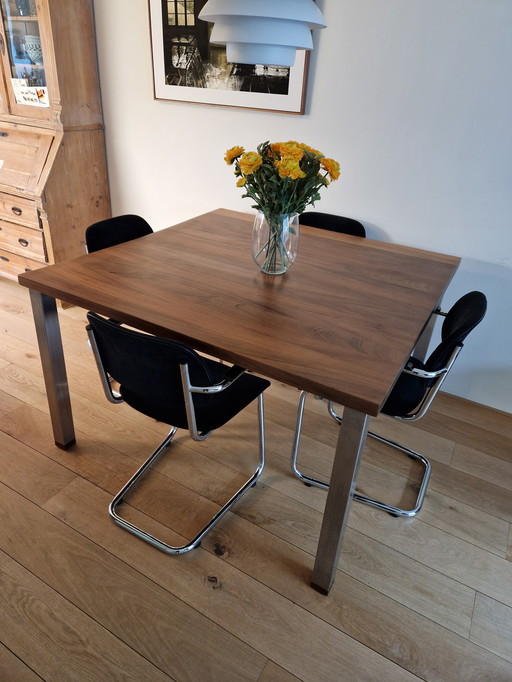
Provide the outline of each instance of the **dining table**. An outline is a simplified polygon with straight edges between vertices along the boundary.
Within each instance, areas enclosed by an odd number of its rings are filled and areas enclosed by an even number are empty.
[[[460,259],[454,256],[380,240],[351,236],[301,225],[299,253],[296,262],[284,275],[263,274],[250,256],[253,215],[223,208],[210,211],[144,237],[20,274],[19,283],[29,289],[54,437],[57,446],[68,449],[76,442],[59,320],[59,301],[93,311],[149,333],[177,340],[200,351],[344,406],[311,580],[312,587],[327,595],[334,581],[370,417],[377,417],[457,269]]]

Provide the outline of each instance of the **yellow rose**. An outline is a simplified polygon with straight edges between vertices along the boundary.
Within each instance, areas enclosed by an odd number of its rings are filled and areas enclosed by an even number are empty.
[[[324,156],[323,153],[305,144],[301,144],[300,146],[305,150],[313,154],[317,157],[320,158]]]
[[[340,167],[339,163],[332,159],[324,158],[320,162],[323,169],[326,170],[332,180],[337,180],[340,175]]]
[[[284,158],[275,162],[275,166],[278,170],[280,178],[284,178],[288,177],[292,179],[305,178],[305,173],[301,169],[299,163],[292,158]]]
[[[298,163],[303,157],[304,153],[303,149],[299,146],[291,142],[289,142],[282,145],[281,150],[281,156],[284,157],[291,158]]]
[[[238,179],[236,185],[237,187],[241,187],[245,185],[248,178],[242,177]]]
[[[254,152],[245,152],[239,161],[239,165],[241,172],[245,175],[251,175],[262,165],[263,161],[262,157],[258,153]]]
[[[281,155],[282,153],[282,148],[284,144],[285,143],[278,142],[276,143],[272,143],[270,146],[269,154],[270,154],[270,150],[275,154]]]
[[[273,153],[278,155],[282,158],[287,157],[291,157],[297,162],[301,160],[303,156],[303,148],[297,142],[289,141],[285,143],[280,142],[272,144],[271,149]]]
[[[242,155],[244,151],[244,148],[240,146],[235,146],[226,151],[224,159],[228,165],[232,165],[235,159]]]

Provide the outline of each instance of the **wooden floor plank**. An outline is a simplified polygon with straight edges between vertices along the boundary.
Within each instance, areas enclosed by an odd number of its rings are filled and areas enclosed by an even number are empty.
[[[397,520],[385,514],[368,514],[361,506],[356,507],[357,517],[353,525],[361,532],[377,540],[386,537],[386,543],[397,551],[464,585],[506,604],[512,607],[512,564],[505,559],[489,553],[473,545],[418,520],[408,525],[396,523]]]
[[[493,420],[485,421],[480,418],[473,422],[454,418],[450,412],[445,413],[437,411],[434,404],[418,424],[424,430],[430,431],[440,436],[455,440],[459,444],[476,449],[508,462],[512,461],[512,453],[510,447],[510,439],[508,423],[508,419],[504,418],[499,421],[499,426],[508,433],[502,433],[498,431],[493,431]],[[490,409],[481,412],[486,416],[494,414]],[[507,429],[504,428],[504,423],[507,423]],[[414,427],[414,421],[410,424]]]
[[[298,682],[299,678],[293,675],[282,668],[278,666],[271,661],[269,661],[266,666],[261,676],[257,682]]]
[[[231,513],[203,542],[203,546],[186,560],[203,566],[205,549],[225,563],[247,573],[308,611],[414,673],[423,680],[481,682],[485,674],[491,674],[496,682],[508,681],[512,673],[510,664],[405,607],[340,571],[328,599],[309,588],[309,582],[313,561],[312,557]],[[104,492],[78,479],[46,504],[49,510],[82,532],[144,570],[157,581],[173,589],[189,566],[183,566],[180,558],[168,571],[159,567],[170,559],[157,551],[147,550],[142,542],[132,539],[135,544],[122,540],[125,533],[110,522],[104,511],[107,499]],[[150,531],[156,534],[164,532],[160,524],[132,510],[132,522],[147,524]],[[89,519],[74,510],[83,498],[91,504]],[[316,632],[305,632],[304,651],[310,658],[314,651],[311,641]],[[365,679],[360,677],[350,678],[351,668],[344,677],[344,668],[334,668],[331,679]],[[226,581],[227,568],[217,564],[214,576],[223,586]],[[298,670],[295,675],[301,679],[322,679],[313,672],[311,677],[304,677]],[[212,606],[211,617],[221,617],[223,607],[217,610]],[[188,587],[180,585],[181,594],[188,602]],[[278,657],[277,662],[289,671],[286,659]],[[279,629],[275,629],[275,638],[280,639]],[[206,567],[201,573],[211,575]],[[190,598],[197,598],[194,591]]]
[[[353,530],[361,524],[358,519],[371,517],[373,511],[366,507],[360,507],[352,512],[352,518],[340,560],[340,569],[392,598],[454,631],[467,636],[469,630],[474,600],[474,590],[417,562],[400,551],[396,551],[379,542],[374,542]],[[314,557],[321,521],[321,514],[304,513],[303,505],[291,504],[270,489],[259,487],[254,494],[239,505],[236,513],[249,521],[264,528],[292,545],[299,546]]]
[[[502,657],[512,664],[512,608],[504,605],[489,598],[484,595],[478,594],[476,599],[474,619],[471,631],[471,640]]]
[[[266,662],[265,658],[165,590],[158,588],[153,582],[47,513],[43,515],[34,505],[0,484],[0,548],[30,572],[37,573],[46,584],[79,609],[86,612],[106,629],[153,665],[175,679],[192,681],[217,677],[235,682],[241,680],[257,680]],[[79,513],[88,513],[86,505]]]
[[[9,394],[2,390],[0,390],[0,416],[4,415],[22,405],[23,404],[21,400],[15,398]],[[2,366],[0,362],[0,369]]]
[[[47,503],[46,508],[85,533],[94,531],[96,541],[111,547],[133,565],[143,567],[146,575],[170,591],[179,594],[184,601],[222,625],[259,650],[265,650],[267,657],[302,680],[331,682],[333,669],[343,671],[340,680],[405,680],[417,678],[369,649],[362,661],[360,650],[361,645],[340,631],[329,627],[325,622],[225,562],[213,552],[209,553],[200,548],[185,557],[169,557],[140,541],[115,526],[104,513],[103,492],[89,484],[77,482]],[[94,519],[85,525],[68,500],[84,497],[94,500],[90,513],[94,515]],[[140,519],[140,515],[133,510],[132,519]],[[152,529],[151,519],[143,520]]]
[[[0,605],[2,616],[0,620],[0,636],[4,644],[44,679],[61,679],[81,681],[85,679],[117,679],[136,680],[147,679],[162,681],[172,679],[135,652],[48,586],[0,550]],[[2,679],[13,680],[18,678],[8,677]]]
[[[176,453],[171,446],[169,454],[157,468],[177,481],[193,481],[193,491],[215,502],[217,507],[212,507],[205,499],[198,506],[196,496],[180,486],[169,486],[168,482],[152,473],[148,475],[143,486],[131,496],[130,502],[166,525],[172,526],[176,531],[190,538],[215,513],[219,505],[238,489],[243,481],[230,470],[202,456],[198,464],[183,448]],[[344,556],[367,556],[366,565],[374,568],[371,572],[365,567],[364,580],[371,585],[377,580],[381,591],[451,629],[462,634],[468,634],[474,598],[474,590],[462,587],[459,582],[446,578],[381,544],[375,543],[369,552],[359,548],[351,553],[347,550]],[[261,526],[293,545],[301,546],[312,555],[315,551],[321,522],[321,514],[313,515],[299,503],[291,501],[280,493],[259,484],[237,507],[237,514],[251,522]],[[362,565],[354,561],[354,566],[348,564],[345,569],[353,575],[362,571]],[[404,576],[410,576],[411,580],[402,579],[398,591],[395,576],[397,570]],[[168,499],[174,500],[169,506]]]
[[[470,475],[462,476],[456,475],[456,480],[461,478],[466,485],[467,492],[462,493],[459,488],[442,484],[438,463],[433,463],[432,483],[429,485],[420,516],[421,520],[502,557],[506,555],[509,522],[492,514],[487,512],[487,488],[497,498],[496,502],[502,501],[501,513],[508,519],[510,515],[510,506],[508,496],[502,487],[484,483],[485,489],[477,495],[470,495],[481,481]],[[390,468],[405,475],[404,466],[396,467],[389,457],[384,460],[388,469],[372,464],[367,461],[362,462],[357,487],[359,491],[389,503],[401,503],[405,507],[411,504],[417,494],[417,486],[412,485],[420,479],[417,473],[404,477],[391,473]],[[272,482],[273,486],[318,511],[322,511],[326,493],[319,495],[293,479],[294,489],[289,481]],[[301,470],[308,475],[318,476],[318,474],[306,467]],[[282,477],[289,476],[289,467],[283,467],[281,471]],[[453,497],[452,493],[463,498],[471,504],[466,504]],[[484,509],[479,508],[476,503],[480,499],[485,500]],[[475,487],[469,488],[468,481],[472,481]],[[296,494],[297,484],[302,494]],[[437,492],[438,486],[444,493]],[[407,496],[402,493],[407,490]]]
[[[421,520],[504,557],[507,549],[508,522],[485,511],[486,503],[483,510],[475,506],[475,487],[481,482],[471,476],[463,477],[467,483],[468,478],[476,485],[460,496],[472,504],[465,504],[447,494],[437,493],[436,488],[442,477],[437,473],[440,463],[434,462],[433,482],[429,487],[421,514]],[[359,477],[358,489],[372,493],[375,497],[393,501],[395,479],[400,481],[401,488],[405,486],[415,496],[417,491],[411,489],[411,483],[418,478],[417,473],[414,478],[410,473],[411,461],[402,454],[388,453],[389,448],[371,440],[371,447],[365,449]],[[288,457],[280,455],[271,449],[267,461],[267,466],[261,482],[322,513],[325,502],[325,492],[318,489],[304,486],[295,478],[290,477],[290,467]],[[316,450],[317,458],[316,471],[307,466],[302,468],[305,473],[328,480],[329,466],[333,456],[322,447]],[[238,466],[235,458],[229,459],[230,450],[224,446],[223,436],[220,432],[214,440],[201,445],[211,456],[220,457],[234,467]],[[492,496],[503,501],[502,509],[510,510],[510,501],[500,488],[488,485]],[[449,493],[447,481],[442,490]],[[478,496],[482,498],[488,489]],[[169,463],[169,470],[175,465]],[[401,474],[399,479],[393,474]],[[452,470],[444,466],[443,470]]]
[[[77,443],[71,448],[65,451],[55,445],[53,441],[50,422],[47,414],[29,406],[25,405],[0,418],[0,428],[5,433],[63,467],[87,479],[97,483],[113,493],[119,489],[132,474],[137,465],[137,461],[102,442],[92,438],[82,431],[77,430]]]
[[[435,570],[418,564],[414,559],[387,547],[382,543],[357,541],[357,533],[348,532],[347,545],[342,556],[344,570],[407,606],[460,634],[468,634],[474,598],[474,591],[461,585],[459,581],[441,575]],[[298,502],[290,500],[279,492],[268,487],[258,485],[237,508],[237,513],[248,521],[258,524],[290,543],[302,547],[312,555],[315,551],[321,520],[321,513],[314,514]],[[170,487],[153,475],[144,485],[141,492],[132,496],[132,502],[164,523],[169,523],[190,538],[216,509],[203,502],[198,508],[195,495],[186,494],[179,486]],[[176,452],[170,451],[159,468],[177,481],[193,481],[194,491],[215,501],[218,505],[242,483],[238,478],[233,478],[233,472],[217,463],[209,462],[203,454],[198,464],[183,447]],[[118,477],[115,483],[110,483],[110,476],[103,477],[100,467],[94,467],[94,474],[78,469],[82,475],[114,492],[122,485]],[[296,487],[307,497],[320,492],[320,497],[326,497],[322,490],[309,489],[292,479]],[[365,508],[353,511],[350,526],[362,515],[380,514]],[[26,417],[18,420],[16,428],[6,427],[6,419],[0,424],[20,437]],[[60,449],[52,446],[53,454],[64,464],[69,456]],[[228,440],[220,435],[216,440],[221,442],[221,451],[226,449]],[[34,441],[44,441],[44,432],[32,435]],[[125,479],[132,473],[127,465],[123,465]],[[395,519],[398,525],[410,524],[407,520]],[[37,415],[29,419],[34,427],[37,423]],[[395,581],[397,572],[404,577],[400,582]],[[74,456],[68,466],[75,465]],[[174,504],[168,505],[169,495]],[[182,512],[176,515],[176,507]]]
[[[446,394],[441,392],[436,399],[431,408],[433,414],[448,416],[466,424],[478,426],[486,430],[492,435],[500,434],[512,439],[512,413],[501,411],[496,409],[451,395]]]
[[[43,679],[32,670],[19,658],[15,655],[6,647],[2,644],[0,644],[0,679],[7,681],[12,680],[18,682],[39,682]]]
[[[56,494],[60,489],[68,484],[75,476],[72,472],[35,452],[31,450],[15,439],[0,431],[0,454],[1,480],[4,484],[14,488],[21,494],[29,497],[39,504],[43,504],[48,499]]]
[[[472,506],[466,505],[453,498],[441,494],[434,490],[430,490],[421,511],[421,520],[479,547],[502,557],[506,556],[507,537],[510,524],[505,521]]]
[[[504,488],[509,491],[512,498],[512,460],[509,462],[489,455],[484,452],[478,451],[459,444],[455,450],[452,466],[457,469],[478,477],[480,479]]]
[[[505,487],[496,485],[471,474],[440,463],[434,463],[429,487],[449,498],[460,501],[468,506],[498,518],[508,523],[512,522],[512,506],[510,492]]]

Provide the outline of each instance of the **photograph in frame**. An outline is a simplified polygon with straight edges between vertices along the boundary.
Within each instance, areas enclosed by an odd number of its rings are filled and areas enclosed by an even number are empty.
[[[304,114],[304,109],[309,51],[297,50],[294,67],[287,67],[235,64],[227,62],[225,46],[210,44],[209,37],[212,25],[197,17],[207,0],[149,0],[155,99],[159,99],[268,110],[285,113]]]

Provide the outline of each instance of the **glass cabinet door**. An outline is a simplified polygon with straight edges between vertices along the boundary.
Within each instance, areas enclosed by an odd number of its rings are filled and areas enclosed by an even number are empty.
[[[50,106],[39,24],[36,6],[36,0],[0,0],[0,6],[2,14],[3,32],[6,44],[2,46],[6,85],[10,92],[12,113],[20,113],[18,105],[42,109]]]

